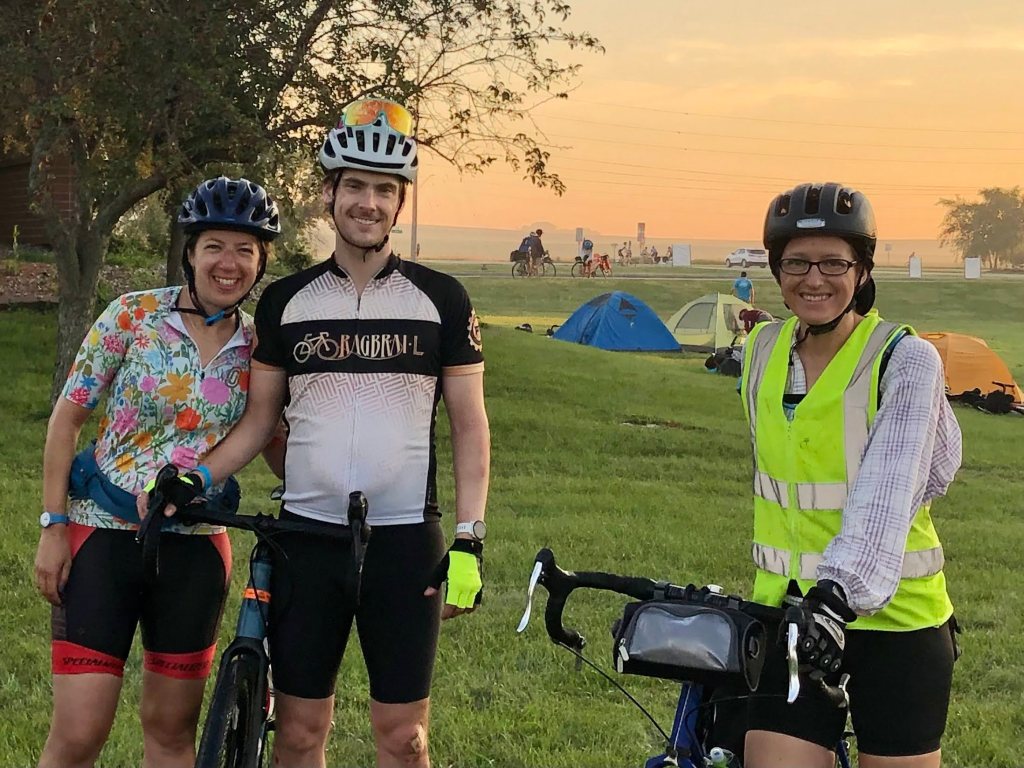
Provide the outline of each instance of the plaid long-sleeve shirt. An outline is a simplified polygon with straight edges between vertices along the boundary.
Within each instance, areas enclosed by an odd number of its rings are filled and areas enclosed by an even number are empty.
[[[869,615],[883,608],[895,594],[901,575],[906,541],[914,515],[920,506],[945,493],[962,461],[962,443],[959,425],[946,399],[942,361],[931,343],[909,334],[897,342],[880,383],[880,405],[868,436],[860,468],[843,510],[841,530],[825,550],[816,578],[833,580],[843,587],[850,605],[858,614]],[[791,350],[791,365],[785,393],[798,396],[807,393],[805,370],[795,349]]]

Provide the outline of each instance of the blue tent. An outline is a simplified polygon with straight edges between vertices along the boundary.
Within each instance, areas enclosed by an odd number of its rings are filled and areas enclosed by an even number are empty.
[[[594,346],[605,350],[626,351],[679,351],[679,344],[656,314],[641,300],[621,290],[597,296],[579,307],[553,335],[555,339]]]

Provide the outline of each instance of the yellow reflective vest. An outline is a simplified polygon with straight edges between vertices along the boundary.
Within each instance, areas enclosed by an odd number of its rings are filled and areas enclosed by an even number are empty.
[[[791,580],[796,580],[803,594],[817,581],[816,572],[827,546],[839,532],[848,492],[853,486],[876,412],[883,354],[892,338],[909,327],[883,322],[874,310],[861,321],[788,420],[783,403],[797,318],[758,325],[746,342],[741,394],[754,448],[754,513],[753,558],[757,569],[752,599],[762,604],[780,605]],[[931,519],[928,504],[915,513],[905,547],[902,577],[891,602],[873,615],[859,617],[850,629],[907,631],[942,625],[953,612],[944,580],[942,548]]]

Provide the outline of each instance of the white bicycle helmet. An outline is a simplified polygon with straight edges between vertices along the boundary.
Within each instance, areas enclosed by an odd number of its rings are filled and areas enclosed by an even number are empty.
[[[329,171],[349,168],[399,176],[414,183],[418,169],[417,146],[415,140],[391,127],[385,114],[381,112],[371,124],[351,126],[340,124],[329,132],[319,153],[319,161],[324,171]]]

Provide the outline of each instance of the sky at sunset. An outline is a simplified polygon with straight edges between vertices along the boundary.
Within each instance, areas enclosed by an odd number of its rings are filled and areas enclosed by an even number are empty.
[[[1015,186],[1024,181],[1024,3],[1019,0],[864,0],[858,3],[739,0],[717,3],[682,0],[574,0],[570,28],[588,30],[600,39],[607,53],[582,55],[584,67],[569,100],[539,105],[531,115],[551,154],[551,166],[569,186],[563,198],[533,187],[505,168],[494,168],[482,176],[461,176],[435,156],[425,155],[420,175],[419,223],[516,229],[537,221],[606,232],[632,232],[644,220],[649,237],[757,239],[771,196],[803,180],[841,180],[866,192],[874,204],[881,238],[936,238],[944,209],[936,204],[941,197],[970,196],[984,186]],[[551,53],[566,61],[564,48]]]

